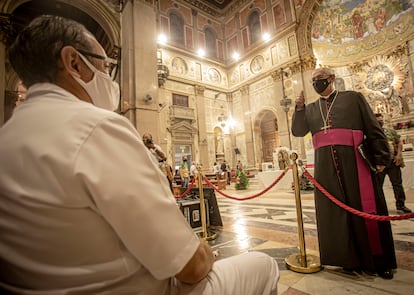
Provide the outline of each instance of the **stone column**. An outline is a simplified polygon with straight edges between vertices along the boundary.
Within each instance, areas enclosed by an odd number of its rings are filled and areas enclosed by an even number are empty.
[[[255,149],[253,131],[252,125],[253,123],[252,121],[253,119],[249,112],[251,112],[249,94],[249,86],[247,85],[240,88],[241,98],[242,110],[244,114],[250,114],[248,115],[244,115],[244,124],[246,144],[246,148],[247,166],[250,167],[256,165],[255,160]]]
[[[198,152],[195,156],[198,160],[203,166],[203,170],[208,168],[213,163],[209,163],[208,150],[207,132],[206,121],[206,117],[205,115],[206,111],[204,95],[205,87],[199,85],[195,85],[196,104],[197,110],[196,108],[197,113],[196,118],[197,118],[198,138]],[[212,146],[214,149],[214,144]]]
[[[232,168],[236,166],[237,160],[237,156],[234,149],[238,146],[236,146],[236,141],[235,126],[229,126],[230,133],[231,151],[231,162],[229,163]],[[228,93],[226,98],[229,109],[231,119],[234,120],[233,116],[234,112],[233,101],[233,97],[232,93]]]
[[[156,10],[154,6],[148,3],[136,0],[126,1],[121,17],[122,39],[122,95],[123,99],[122,110],[123,112],[137,128],[140,133],[144,132],[148,132],[152,133],[154,140],[158,142],[159,138],[160,121],[153,119],[158,117],[159,106],[158,97],[157,58],[156,33]]]

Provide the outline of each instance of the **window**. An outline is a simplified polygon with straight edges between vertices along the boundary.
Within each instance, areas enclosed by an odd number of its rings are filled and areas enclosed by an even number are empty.
[[[259,12],[255,11],[251,13],[248,18],[248,24],[250,35],[250,44],[253,44],[259,40],[260,40],[261,34],[261,26],[260,21]]]
[[[205,37],[206,51],[207,56],[216,58],[217,57],[216,42],[216,35],[214,31],[210,28],[206,28],[204,32],[205,33]]]
[[[182,17],[178,13],[172,12],[169,17],[170,21],[170,37],[172,42],[176,44],[183,45],[184,47],[185,43],[184,32],[184,21]]]
[[[189,107],[189,105],[188,96],[176,94],[173,94],[173,105],[185,107]]]

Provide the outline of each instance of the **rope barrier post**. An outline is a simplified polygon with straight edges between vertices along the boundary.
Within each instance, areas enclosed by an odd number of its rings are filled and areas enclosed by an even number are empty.
[[[199,188],[200,209],[201,221],[202,228],[201,237],[205,240],[212,240],[216,238],[216,234],[209,233],[207,229],[206,212],[205,202],[203,186],[203,175],[201,171],[201,165],[197,165],[197,173]]]
[[[202,180],[203,182],[203,177],[201,171],[201,167],[199,164],[197,167],[197,172],[199,188],[200,211],[201,219],[202,230],[201,237],[204,239],[206,239],[207,235],[206,214],[205,209],[204,194],[203,189],[203,185]]]
[[[286,258],[285,257],[285,262],[288,268],[293,271],[301,273],[314,273],[320,271],[322,268],[320,262],[319,257],[312,255],[307,255],[306,253],[304,233],[303,226],[303,219],[301,202],[299,180],[298,171],[298,167],[296,161],[298,157],[297,153],[292,153],[290,157],[293,162],[292,169],[294,184],[297,217],[298,227],[300,254],[293,254]]]

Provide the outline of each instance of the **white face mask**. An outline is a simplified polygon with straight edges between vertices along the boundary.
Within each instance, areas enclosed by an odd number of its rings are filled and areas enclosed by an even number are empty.
[[[120,92],[118,83],[112,80],[112,78],[107,74],[96,69],[82,54],[78,53],[81,58],[94,74],[94,76],[89,82],[85,82],[81,79],[72,75],[75,80],[82,86],[92,99],[94,105],[98,107],[112,111],[117,109],[119,103],[120,97]]]

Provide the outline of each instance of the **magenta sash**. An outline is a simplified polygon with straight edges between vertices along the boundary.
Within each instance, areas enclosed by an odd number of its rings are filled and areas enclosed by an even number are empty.
[[[313,135],[312,139],[314,148],[315,150],[323,146],[338,145],[353,146],[355,155],[357,167],[359,187],[363,212],[371,214],[377,214],[375,197],[372,180],[369,168],[358,151],[357,150],[358,146],[363,142],[363,132],[360,130],[342,129],[338,128],[339,129],[329,129],[325,131],[321,131]],[[378,225],[377,221],[368,219],[365,219],[366,226],[372,255],[383,253],[380,240]]]

